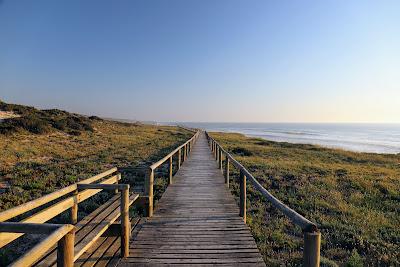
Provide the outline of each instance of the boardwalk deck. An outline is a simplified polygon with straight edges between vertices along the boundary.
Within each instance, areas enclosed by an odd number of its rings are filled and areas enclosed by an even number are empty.
[[[173,183],[167,189],[157,205],[153,217],[146,219],[140,226],[139,230],[132,238],[130,245],[130,253],[129,257],[120,261],[119,266],[138,265],[142,266],[169,265],[194,265],[265,266],[264,262],[248,227],[238,215],[239,210],[233,197],[224,183],[224,178],[216,163],[208,146],[204,133],[202,133],[194,146],[190,156],[175,176]]]

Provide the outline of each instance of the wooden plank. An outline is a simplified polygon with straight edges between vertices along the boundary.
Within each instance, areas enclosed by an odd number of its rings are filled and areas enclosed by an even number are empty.
[[[23,220],[20,222],[29,223],[43,223],[53,218],[66,210],[70,208],[74,205],[74,197],[69,197],[61,201]],[[18,233],[0,233],[0,248],[4,246],[23,235],[24,234]],[[78,193],[78,202],[81,202],[103,190],[101,189],[89,189]],[[112,184],[116,182],[119,177],[116,175],[105,180],[100,184]]]
[[[90,214],[77,224],[74,253],[74,259],[75,261],[94,244],[99,237],[106,231],[109,226],[119,218],[120,210],[119,208],[120,202],[119,196],[115,196],[100,207],[94,212]],[[55,264],[57,255],[54,249],[44,258],[36,265],[40,266],[50,266]],[[129,199],[129,205],[130,205],[139,198],[137,194],[132,194]]]
[[[76,190],[78,185],[74,184],[67,187],[61,189],[49,194],[34,200],[28,202],[18,206],[4,211],[0,213],[0,222],[5,221],[22,214],[26,212],[34,209],[61,197]],[[102,173],[87,179],[80,181],[80,183],[91,183],[100,179],[108,175],[117,171],[117,168],[113,168]]]
[[[190,155],[182,165],[174,177],[174,183],[169,185],[155,208],[153,216],[143,221],[140,231],[132,238],[129,257],[120,261],[118,266],[139,265],[155,266],[164,264],[177,265],[212,265],[217,264],[233,266],[241,265],[265,266],[250,230],[239,216],[239,209],[233,197],[226,186],[224,176],[219,168],[220,162],[214,160],[204,135],[200,135],[197,141],[190,148]]]
[[[105,251],[102,256],[98,258],[95,266],[97,267],[114,266],[118,263],[120,259],[120,255],[118,254],[120,251],[120,246],[121,242],[120,241],[120,237],[116,237],[116,239]],[[136,227],[139,223],[139,219],[135,218],[131,218],[131,226],[132,224],[131,231],[131,235],[137,231]]]
[[[73,225],[63,225],[35,246],[21,257],[11,264],[11,266],[16,267],[22,266],[20,267],[30,266],[34,263],[49,249],[61,239],[70,232],[74,229]],[[70,238],[69,241],[71,240]]]
[[[262,258],[257,257],[257,258],[253,257],[243,258],[219,258],[211,259],[205,258],[201,259],[197,259],[187,258],[189,259],[181,258],[132,258],[130,257],[121,262],[126,262],[131,264],[148,263],[153,263],[176,264],[183,264],[181,263],[189,264],[210,264],[229,263],[233,264],[240,263],[261,263],[263,262]]]

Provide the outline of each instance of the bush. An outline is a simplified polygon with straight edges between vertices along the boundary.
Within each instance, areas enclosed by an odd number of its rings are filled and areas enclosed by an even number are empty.
[[[10,119],[5,120],[5,121],[0,124],[0,132],[4,134],[12,133],[21,129],[24,129],[32,133],[39,134],[41,134],[46,133],[50,131],[51,127],[46,121],[34,116],[25,116],[27,117],[22,117]]]
[[[0,124],[0,134],[10,134],[21,130],[25,130],[37,134],[43,134],[55,129],[74,135],[81,135],[77,132],[86,131],[93,131],[93,127],[91,125],[91,120],[88,118],[57,109],[43,110],[38,110],[32,107],[28,107],[20,105],[8,104],[0,101],[0,110],[11,111],[21,116],[18,118],[7,119]]]
[[[363,261],[361,257],[358,253],[356,249],[353,249],[352,253],[348,260],[346,264],[346,267],[363,267]]]
[[[76,130],[72,130],[67,133],[74,136],[78,136],[81,135],[81,132]]]
[[[101,117],[95,116],[90,116],[89,119],[92,120],[98,121],[102,121],[104,119],[99,118]]]
[[[251,151],[245,148],[241,147],[236,147],[232,149],[232,152],[235,154],[242,156],[251,156],[254,154]]]

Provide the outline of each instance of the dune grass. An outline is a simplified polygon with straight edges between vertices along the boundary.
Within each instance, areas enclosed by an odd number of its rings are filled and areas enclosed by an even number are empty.
[[[79,135],[69,134],[64,131],[53,129],[46,133],[36,134],[24,129],[19,129],[12,133],[0,134],[0,182],[8,184],[9,188],[0,193],[0,211],[16,206],[49,193],[73,183],[80,179],[88,178],[112,167],[128,168],[146,167],[164,156],[191,137],[192,133],[177,127],[161,126],[117,122],[97,119],[90,121],[91,130],[81,130]],[[0,266],[6,266],[34,245],[42,236],[25,235],[0,250]],[[82,218],[107,200],[111,196],[106,192],[102,192],[80,204],[78,217]],[[139,185],[139,191],[143,189],[144,174],[129,173],[123,173],[123,181],[131,183],[132,189]],[[155,183],[155,192],[159,197],[165,189],[166,181],[160,174]],[[68,211],[51,220],[54,223],[64,223],[69,221]]]
[[[0,135],[0,180],[11,184],[10,190],[0,194],[0,211],[39,197],[54,190],[68,185],[80,179],[86,178],[112,167],[128,167],[149,163],[158,159],[183,142],[190,138],[191,133],[175,127],[145,125],[96,120],[92,123],[93,131],[84,131],[78,136],[67,134],[61,131],[54,131],[48,134],[34,134],[24,131],[9,135]]]
[[[304,216],[318,224],[322,233],[322,263],[326,266],[394,266],[400,266],[400,155],[389,155],[358,153],[320,147],[312,145],[281,143],[246,137],[240,134],[210,133],[213,137],[251,172],[274,195]],[[286,265],[291,266],[297,265],[301,262],[302,240],[301,228],[296,227],[278,211],[269,205],[261,195],[248,184],[248,223],[266,262],[270,266]],[[238,197],[238,178],[232,167],[232,192]]]

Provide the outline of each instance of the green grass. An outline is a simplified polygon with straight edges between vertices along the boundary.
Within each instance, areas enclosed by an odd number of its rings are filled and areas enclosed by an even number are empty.
[[[358,153],[324,148],[312,145],[281,143],[255,138],[249,138],[239,134],[214,133],[210,134],[238,160],[262,183],[264,187],[289,206],[312,221],[317,223],[322,233],[322,247],[323,265],[330,266],[336,264],[350,266],[396,266],[400,265],[400,155],[389,155]],[[267,264],[272,266],[289,265],[297,265],[301,262],[302,238],[301,229],[295,226],[278,211],[269,205],[265,200],[252,186],[248,184],[248,223]],[[238,193],[237,175],[232,167],[233,176],[232,191],[237,197]]]
[[[58,110],[42,111],[33,108],[17,105],[10,105],[0,101],[0,110],[11,110],[20,115],[20,118],[9,119],[0,123],[7,132],[0,135],[0,182],[7,182],[11,187],[4,192],[0,193],[0,211],[16,206],[44,195],[71,184],[81,179],[87,178],[113,167],[132,169],[142,169],[147,167],[164,156],[191,137],[192,133],[177,127],[145,125],[138,123],[126,123],[104,120],[94,117],[87,117]],[[7,265],[38,241],[38,236],[25,235],[0,250],[0,266]],[[79,205],[79,218],[83,217],[109,198],[109,194],[102,192],[87,200]],[[128,172],[123,172],[123,182],[130,183],[133,189],[143,189],[144,173]],[[157,174],[155,181],[155,194],[157,200],[166,188],[166,175],[162,172]],[[33,131],[18,122],[29,120],[43,121],[46,131]],[[68,211],[54,218],[51,222],[68,222]],[[53,127],[53,121],[67,121],[59,126]],[[75,126],[72,122],[79,122]],[[23,217],[30,215],[26,213]]]
[[[131,124],[107,121],[96,121],[91,124],[95,130],[91,132],[83,132],[80,136],[68,135],[60,131],[53,132],[49,134],[36,135],[28,132],[1,136],[0,143],[0,180],[8,182],[11,186],[10,191],[0,194],[0,211],[39,197],[54,190],[68,185],[76,181],[93,175],[115,166],[120,167],[132,167],[149,164],[158,159],[189,138],[192,134],[175,127],[159,127],[147,125]]]

